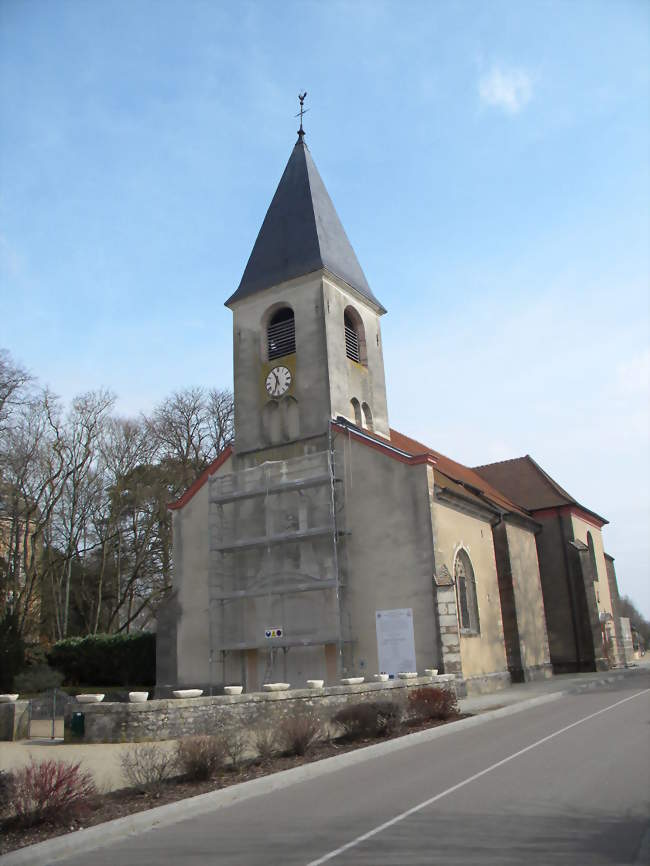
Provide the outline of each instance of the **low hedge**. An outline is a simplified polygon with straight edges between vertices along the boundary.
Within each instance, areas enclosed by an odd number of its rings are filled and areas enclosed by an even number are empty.
[[[90,683],[99,686],[155,685],[156,637],[154,633],[142,632],[134,634],[103,634],[65,639],[55,643],[48,655],[49,664],[62,672],[68,684]]]

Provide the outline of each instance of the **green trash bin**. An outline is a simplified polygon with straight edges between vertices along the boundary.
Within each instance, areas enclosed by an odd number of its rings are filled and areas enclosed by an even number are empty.
[[[71,716],[70,727],[71,735],[79,737],[83,737],[85,732],[85,715],[81,712],[74,712]]]

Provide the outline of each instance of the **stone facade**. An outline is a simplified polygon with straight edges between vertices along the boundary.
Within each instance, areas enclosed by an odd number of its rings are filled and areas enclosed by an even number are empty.
[[[30,723],[29,701],[21,700],[13,702],[5,703],[0,703],[0,741],[12,741],[25,739],[29,737],[29,721]]]
[[[281,692],[259,692],[234,696],[225,695],[187,699],[154,700],[143,703],[105,703],[66,706],[64,724],[65,742],[94,743],[112,743],[168,740],[198,734],[216,733],[222,726],[245,729],[261,723],[277,726],[285,719],[307,709],[313,710],[327,723],[342,707],[366,701],[386,701],[405,706],[410,689],[424,685],[434,685],[455,691],[455,682],[453,676],[439,676],[375,683],[364,683],[353,686],[336,686],[318,690],[298,689]],[[72,729],[72,715],[81,712],[84,717],[84,736],[74,736]]]

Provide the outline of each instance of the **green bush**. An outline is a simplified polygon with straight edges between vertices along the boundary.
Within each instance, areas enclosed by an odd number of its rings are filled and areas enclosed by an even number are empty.
[[[15,678],[15,686],[17,691],[22,694],[37,693],[61,687],[64,678],[63,674],[45,664],[37,664],[26,668],[19,674]]]
[[[63,672],[66,683],[98,686],[123,685],[155,685],[155,664],[156,646],[154,633],[143,632],[134,634],[98,635],[70,638],[57,642],[48,654],[49,664]]]

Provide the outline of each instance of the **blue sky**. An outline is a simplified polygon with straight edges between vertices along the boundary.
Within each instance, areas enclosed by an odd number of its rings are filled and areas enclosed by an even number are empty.
[[[382,321],[391,425],[470,465],[530,453],[581,502],[610,519],[605,542],[616,560],[620,587],[650,616],[648,455],[649,405],[649,8],[646,2],[227,2],[81,2],[0,0],[0,343],[64,398],[103,385],[117,393],[123,415],[147,410],[173,389],[192,384],[231,385],[231,314],[222,304],[235,288],[295,139],[298,90],[308,90],[307,142],[374,291],[390,312]]]

